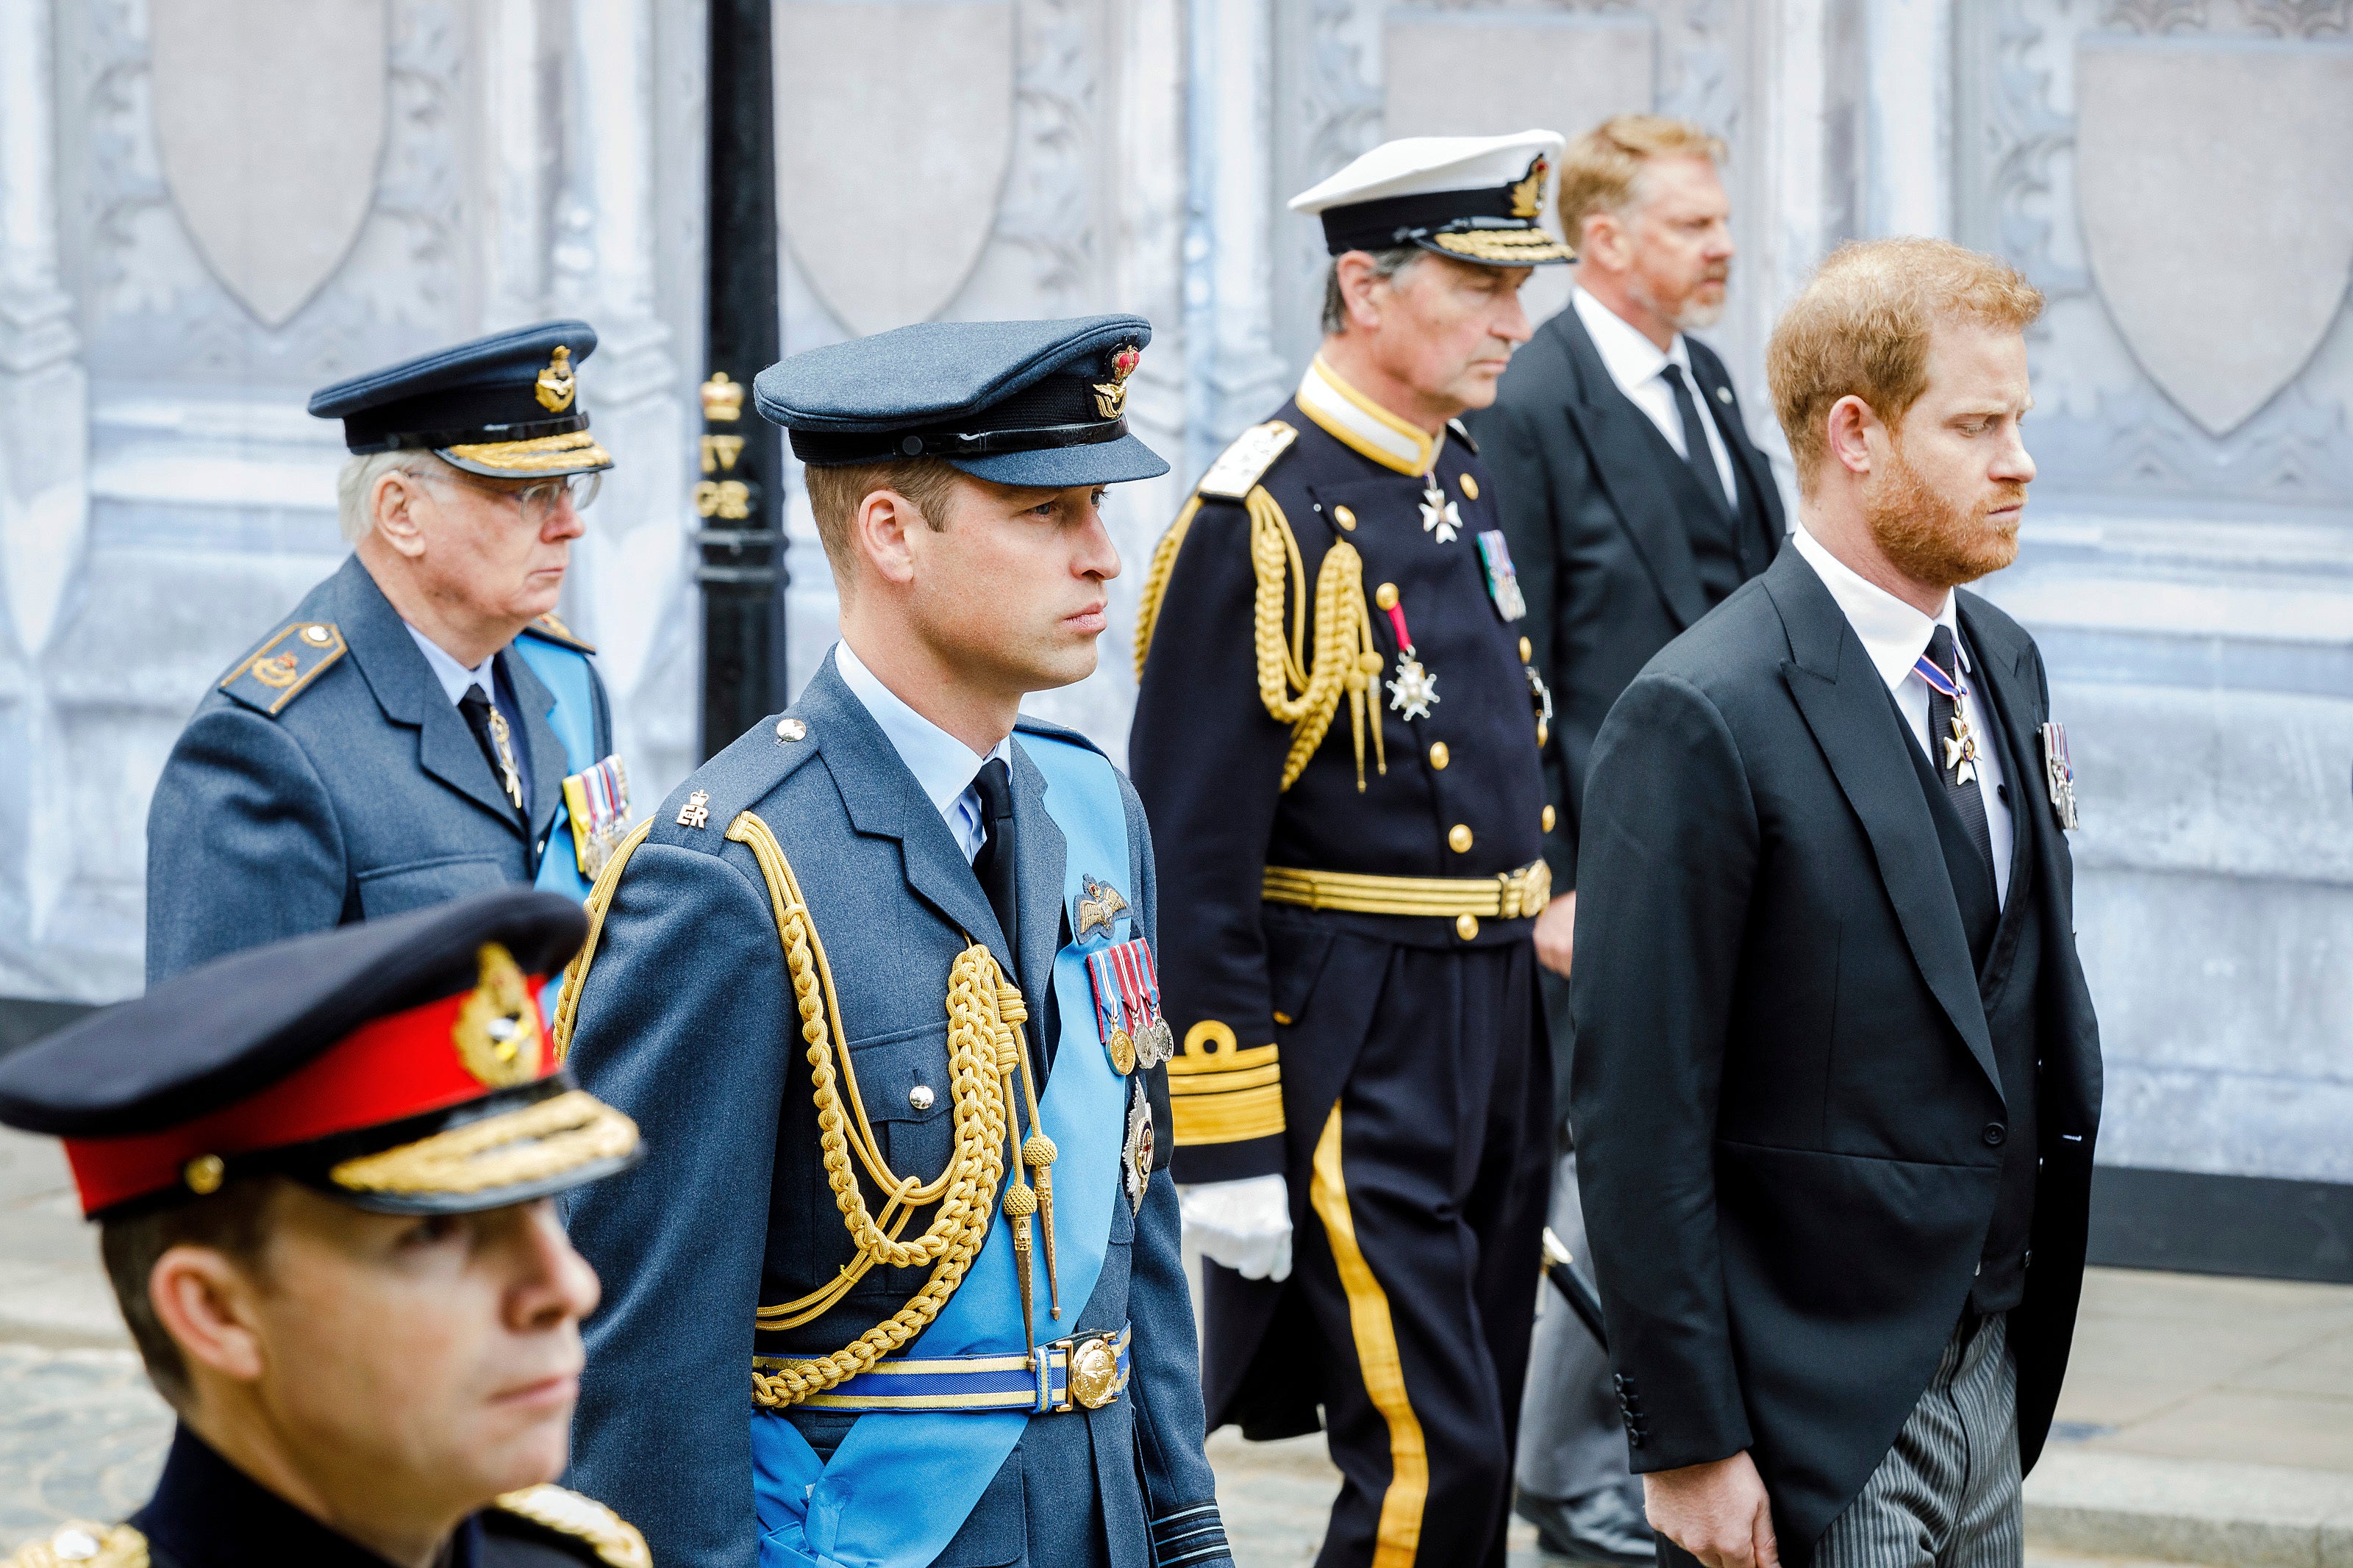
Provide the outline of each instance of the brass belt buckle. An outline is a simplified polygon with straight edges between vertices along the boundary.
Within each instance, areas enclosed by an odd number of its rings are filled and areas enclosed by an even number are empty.
[[[1055,1413],[1066,1413],[1075,1406],[1096,1410],[1113,1404],[1118,1394],[1118,1356],[1115,1332],[1096,1332],[1053,1342],[1048,1352],[1061,1352],[1067,1366],[1064,1400],[1051,1407]]]

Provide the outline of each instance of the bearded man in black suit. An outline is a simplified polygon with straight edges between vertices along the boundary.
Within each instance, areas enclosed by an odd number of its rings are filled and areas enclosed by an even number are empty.
[[[2022,1559],[2019,1487],[2047,1436],[2077,1313],[2100,1081],[2097,1027],[2073,935],[2073,780],[2038,647],[2018,623],[1961,586],[2012,561],[2032,465],[2019,431],[2031,402],[2024,334],[2042,296],[2008,265],[1938,240],[1890,240],[1844,247],[1827,261],[1775,329],[1767,376],[1800,479],[1800,528],[1772,566],[1649,663],[1601,727],[1585,797],[1573,1008],[1578,1030],[1569,1106],[1620,1408],[1663,1559],[1715,1567],[2016,1568]]]

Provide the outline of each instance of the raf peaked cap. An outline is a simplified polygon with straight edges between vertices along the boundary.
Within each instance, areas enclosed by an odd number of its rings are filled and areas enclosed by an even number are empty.
[[[578,401],[575,370],[596,349],[598,335],[585,321],[566,320],[519,328],[461,343],[340,382],[313,394],[307,407],[312,416],[343,420],[347,447],[354,454],[423,448],[463,471],[500,479],[538,479],[601,470],[614,466],[610,456],[588,435],[589,416]]]
[[[1376,147],[1287,204],[1293,211],[1321,216],[1330,255],[1414,246],[1462,261],[1506,268],[1575,260],[1574,252],[1541,226],[1548,176],[1566,142],[1554,132],[1535,130],[1495,137],[1423,137],[1395,140]]]
[[[757,375],[753,391],[759,413],[789,431],[794,455],[806,464],[833,467],[934,456],[976,478],[1011,486],[1051,488],[1105,484],[1159,477],[1169,466],[1126,428],[1126,384],[1152,335],[1148,321],[1127,314],[1062,321],[921,323],[791,356]]]
[[[579,905],[559,895],[512,888],[397,917],[351,925],[245,951],[188,972],[0,1060],[0,1123],[63,1138],[86,1215],[119,1215],[204,1199],[240,1174],[283,1174],[357,1208],[396,1214],[463,1213],[533,1199],[628,1167],[640,1155],[636,1124],[579,1089],[557,1062],[540,1013],[539,991],[581,945],[586,924]]]

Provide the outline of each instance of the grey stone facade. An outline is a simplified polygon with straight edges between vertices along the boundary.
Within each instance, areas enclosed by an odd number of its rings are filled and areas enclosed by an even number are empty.
[[[2082,942],[2107,1029],[2109,1163],[2353,1183],[2353,0],[970,0],[942,37],[926,5],[778,0],[784,335],[789,352],[906,319],[1141,310],[1156,325],[1129,409],[1179,472],[1114,497],[1113,527],[1133,568],[1221,443],[1281,400],[1314,345],[1321,247],[1282,201],[1388,134],[1583,127],[1625,108],[1693,116],[1726,135],[1741,254],[1719,345],[1767,423],[1758,369],[1773,314],[1830,245],[1854,236],[1941,233],[2011,257],[2052,300],[2031,343],[2039,404],[2028,437],[2042,468],[2021,563],[1987,586],[2042,639],[2079,763]],[[606,343],[583,374],[600,434],[624,463],[593,515],[564,613],[601,646],[639,797],[655,799],[691,762],[695,621],[685,537],[699,320],[702,15],[691,0],[239,0],[239,27],[206,27],[227,0],[26,0],[0,13],[0,994],[102,1000],[137,985],[145,795],[180,721],[233,652],[334,563],[332,431],[300,413],[309,386],[427,344],[562,310],[595,320]],[[287,78],[300,47],[332,50],[339,94],[302,136],[216,107]],[[833,635],[830,582],[797,497],[791,663],[804,676]],[[1038,703],[1119,749],[1133,687],[1123,646],[1091,682]],[[282,58],[255,58],[256,12],[281,13]],[[240,182],[217,172],[266,142],[276,154]],[[307,213],[302,247],[256,242]],[[1114,598],[1122,644],[1139,570]]]

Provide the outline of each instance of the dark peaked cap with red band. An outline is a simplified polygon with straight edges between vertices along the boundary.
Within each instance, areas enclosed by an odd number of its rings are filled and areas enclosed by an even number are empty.
[[[284,1174],[356,1207],[393,1213],[463,1213],[533,1199],[627,1167],[640,1152],[635,1123],[580,1089],[558,1063],[541,1016],[538,992],[581,945],[586,923],[578,905],[556,894],[512,888],[427,910],[250,949],[198,967],[0,1061],[0,1123],[63,1138],[87,1214],[111,1215],[203,1199],[239,1174]]]

